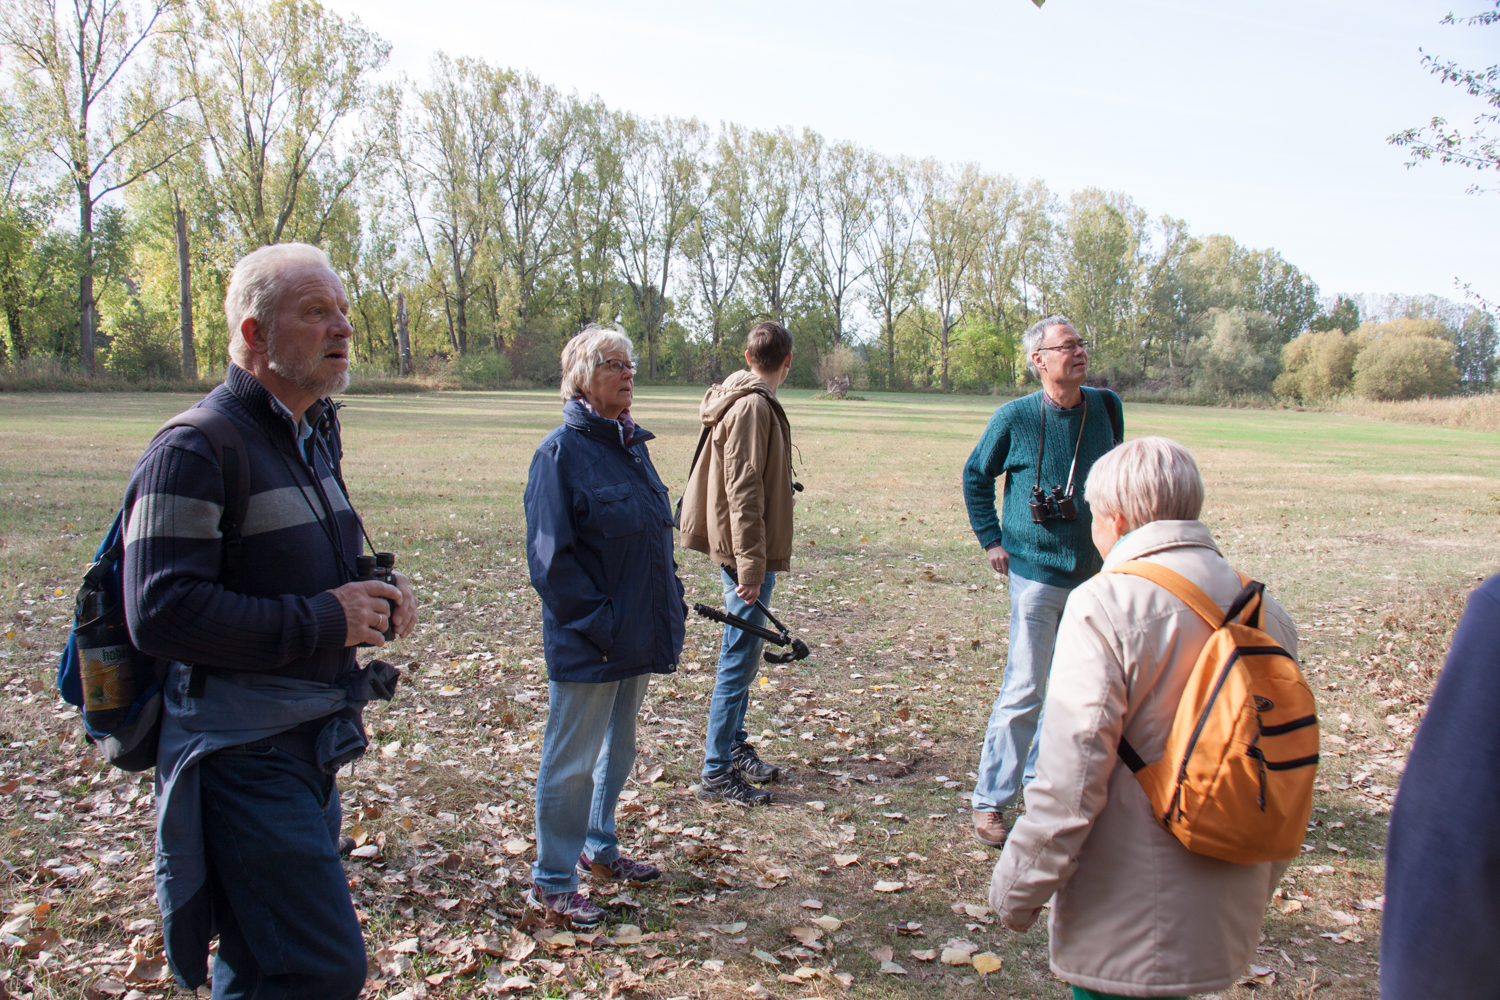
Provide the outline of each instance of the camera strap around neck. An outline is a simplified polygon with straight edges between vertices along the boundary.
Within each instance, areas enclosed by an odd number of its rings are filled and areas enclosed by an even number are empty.
[[[1080,450],[1082,435],[1086,426],[1088,407],[1088,397],[1086,391],[1081,390],[1084,410],[1077,435],[1074,454],[1071,462],[1065,495],[1072,498],[1077,458]],[[1040,491],[1042,464],[1045,446],[1045,418],[1048,407],[1047,400],[1044,398],[1039,400],[1042,413],[1041,425],[1039,433],[1039,446],[1036,467],[1036,490]],[[1041,395],[1046,396],[1046,390],[1042,389]]]

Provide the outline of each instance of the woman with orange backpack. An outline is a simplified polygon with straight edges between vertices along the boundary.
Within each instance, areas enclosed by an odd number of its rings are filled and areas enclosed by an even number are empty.
[[[1316,765],[1317,727],[1311,694],[1295,664],[1297,632],[1283,608],[1223,559],[1200,516],[1203,483],[1190,452],[1170,439],[1147,436],[1117,447],[1093,466],[1085,488],[1104,570],[1069,595],[1058,634],[1035,779],[1025,790],[1026,810],[1009,835],[992,880],[989,900],[1007,928],[1027,930],[1050,898],[1050,967],[1082,997],[1180,997],[1227,988],[1245,971],[1258,943],[1262,917],[1289,858],[1300,852]]]

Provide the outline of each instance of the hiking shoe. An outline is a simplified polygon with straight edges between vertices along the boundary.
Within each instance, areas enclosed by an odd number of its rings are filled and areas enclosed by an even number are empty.
[[[732,768],[722,774],[714,777],[704,777],[696,794],[701,801],[712,801],[721,800],[749,806],[760,805],[768,805],[771,801],[771,793],[748,784],[738,771]]]
[[[538,886],[534,884],[527,892],[524,899],[527,905],[536,910],[556,915],[566,919],[572,926],[583,927],[591,927],[598,924],[605,917],[605,912],[576,891],[570,891],[553,894],[546,893]]]
[[[595,865],[608,869],[608,877],[621,881],[649,882],[658,879],[661,874],[660,869],[648,863],[636,861],[621,855],[615,861],[607,863],[591,861],[584,852],[578,860],[578,870],[585,874],[595,874],[594,869]]]
[[[747,781],[760,783],[773,782],[779,777],[780,767],[766,763],[760,759],[752,745],[742,740],[732,743],[732,768],[741,774]]]
[[[977,840],[986,847],[999,848],[1003,847],[1009,831],[1004,821],[1003,813],[998,810],[974,810],[973,814],[974,834]]]

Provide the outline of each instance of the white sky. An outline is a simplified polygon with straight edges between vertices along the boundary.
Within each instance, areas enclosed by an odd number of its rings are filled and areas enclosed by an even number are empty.
[[[1493,299],[1500,298],[1496,245],[1500,195],[1465,196],[1475,172],[1429,164],[1409,170],[1385,136],[1438,114],[1468,124],[1480,106],[1421,68],[1419,47],[1474,67],[1500,62],[1500,28],[1449,27],[1437,23],[1451,9],[1464,16],[1492,6],[1485,0],[1263,0],[1254,5],[1208,0],[1050,0],[1040,11],[1028,0],[837,0],[632,0],[628,4],[598,0],[330,0],[393,42],[392,69],[421,77],[437,49],[532,71],[545,81],[645,115],[668,114],[766,127],[807,127],[889,153],[977,162],[987,171],[1040,178],[1061,195],[1090,186],[1126,191],[1150,214],[1184,217],[1196,235],[1223,232],[1252,247],[1274,247],[1331,292],[1432,293],[1458,299],[1456,276]]]

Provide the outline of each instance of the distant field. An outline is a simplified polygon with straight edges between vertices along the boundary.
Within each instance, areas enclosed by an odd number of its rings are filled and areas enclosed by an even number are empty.
[[[639,853],[660,853],[672,876],[666,887],[628,890],[641,907],[622,918],[660,936],[623,952],[579,942],[505,971],[566,992],[611,980],[601,972],[622,958],[650,996],[740,997],[757,981],[774,995],[1066,996],[1046,968],[1045,930],[1014,936],[950,904],[982,904],[993,857],[968,837],[966,794],[1004,655],[1007,597],[977,550],[963,510],[958,473],[997,399],[868,393],[866,401],[829,401],[787,391],[800,495],[794,568],[778,585],[774,604],[814,647],[814,658],[767,672],[748,721],[767,758],[793,765],[773,809],[748,814],[692,800],[717,632],[694,623],[683,671],[654,681],[641,734],[640,787],[621,825]],[[1208,485],[1207,521],[1233,564],[1267,582],[1302,629],[1304,662],[1321,695],[1326,738],[1317,827],[1268,920],[1261,997],[1323,996],[1374,997],[1379,915],[1355,904],[1379,897],[1384,818],[1410,736],[1468,586],[1500,567],[1500,454],[1494,434],[1333,414],[1126,404],[1127,436],[1167,434],[1194,450]],[[419,662],[396,704],[368,714],[382,747],[344,783],[349,812],[382,847],[384,867],[351,862],[384,997],[436,975],[428,996],[465,995],[508,960],[471,953],[473,933],[508,934],[529,855],[530,793],[545,707],[536,600],[525,578],[520,497],[534,444],[561,419],[554,392],[351,396],[345,409],[346,479],[371,532],[419,582],[424,620],[419,636],[392,649],[398,662]],[[147,394],[0,395],[0,610],[6,618],[0,715],[0,822],[10,833],[0,844],[0,905],[54,902],[45,922],[64,939],[48,959],[19,961],[4,984],[46,997],[77,996],[80,984],[124,974],[131,921],[152,917],[149,880],[131,881],[149,861],[149,807],[137,781],[85,758],[48,685],[79,573],[118,504],[131,464],[156,426],[196,397]],[[634,406],[664,480],[679,492],[697,435],[698,389],[650,388]],[[947,968],[909,955],[963,937],[1005,960],[979,987],[973,967]],[[784,934],[816,914],[799,904],[812,897],[844,925],[806,948]],[[719,601],[703,556],[678,553],[690,600]],[[133,856],[121,866],[99,860],[101,830]],[[871,953],[888,944],[908,976],[882,975]],[[896,935],[895,920],[921,921],[925,938]],[[896,894],[870,891],[876,879],[904,883]],[[752,957],[751,948],[782,954],[777,967]],[[1346,928],[1330,912],[1357,913],[1362,923]],[[417,956],[388,946],[417,937]],[[781,981],[804,968],[807,988]],[[458,972],[471,954],[480,971]]]

